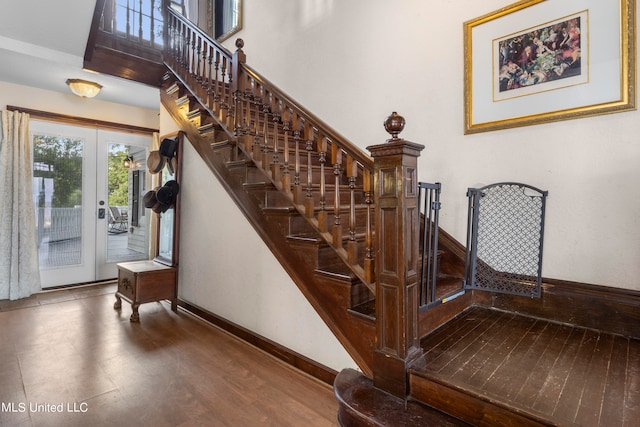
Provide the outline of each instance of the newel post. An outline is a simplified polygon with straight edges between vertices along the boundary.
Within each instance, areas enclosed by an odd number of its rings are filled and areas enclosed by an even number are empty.
[[[245,88],[245,83],[242,79],[240,64],[246,63],[246,55],[242,49],[244,47],[244,43],[243,39],[239,38],[235,41],[236,50],[233,54],[232,59],[231,89],[234,101],[233,116],[233,130],[237,138],[241,127],[241,119],[242,111],[240,107],[242,93]]]
[[[398,134],[404,129],[405,120],[394,112],[383,124],[392,137],[383,144],[367,147],[374,160],[374,182],[376,277],[376,328],[377,340],[373,361],[373,378],[375,386],[404,399],[408,391],[407,366],[420,352],[418,321],[418,227],[419,221],[417,160],[424,146],[399,138]]]

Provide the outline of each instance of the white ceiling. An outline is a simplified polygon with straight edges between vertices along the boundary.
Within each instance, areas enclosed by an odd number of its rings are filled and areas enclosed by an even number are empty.
[[[71,93],[65,82],[69,78],[78,78],[98,82],[104,87],[96,99],[151,109],[159,109],[159,92],[157,88],[102,74],[98,74],[82,70],[84,53],[95,7],[96,0],[0,0],[0,81],[7,82],[60,92],[67,94]]]

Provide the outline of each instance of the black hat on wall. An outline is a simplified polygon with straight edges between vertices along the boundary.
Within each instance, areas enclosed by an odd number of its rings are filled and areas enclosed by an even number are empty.
[[[147,192],[143,197],[143,201],[146,208],[150,208],[154,212],[158,214],[164,213],[170,208],[174,206],[179,190],[179,184],[174,180],[167,181],[163,186]]]

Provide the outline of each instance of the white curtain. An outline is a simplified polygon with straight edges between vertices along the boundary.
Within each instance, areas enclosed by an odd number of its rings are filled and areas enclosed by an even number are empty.
[[[0,295],[0,299],[14,300],[26,297],[41,290],[36,238],[35,215],[32,182],[32,154],[29,131],[29,114],[3,110],[0,125]]]

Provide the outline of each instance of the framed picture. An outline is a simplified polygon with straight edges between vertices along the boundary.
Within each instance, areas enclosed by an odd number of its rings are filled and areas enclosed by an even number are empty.
[[[464,133],[469,134],[636,109],[635,0],[524,0],[464,23]]]

